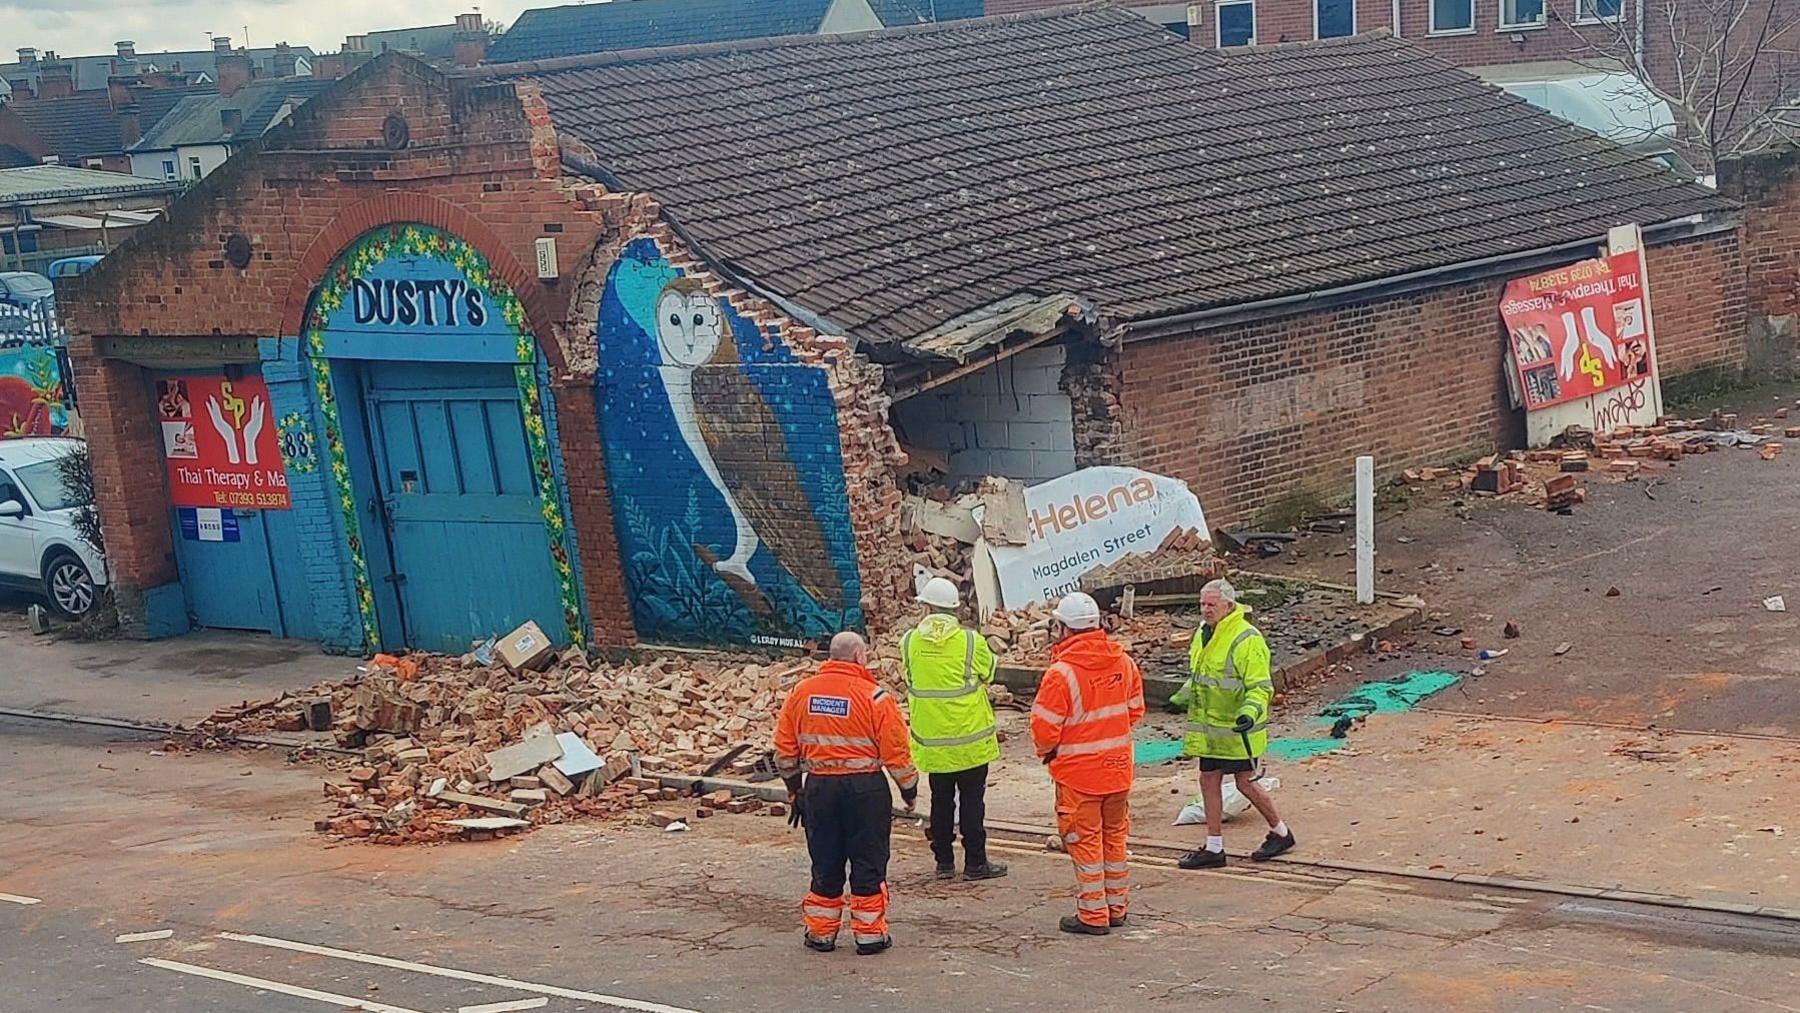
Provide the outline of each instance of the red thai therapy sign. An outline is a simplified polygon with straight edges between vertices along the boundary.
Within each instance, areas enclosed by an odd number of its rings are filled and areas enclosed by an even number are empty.
[[[168,467],[171,505],[182,507],[226,507],[252,509],[291,509],[291,499],[280,450],[273,405],[266,382],[259,377],[184,376],[159,379],[157,409]]]
[[[1520,387],[1528,411],[1582,399],[1651,376],[1653,343],[1644,301],[1645,279],[1641,251],[1636,250],[1578,263],[1508,282],[1500,309],[1509,338]]]

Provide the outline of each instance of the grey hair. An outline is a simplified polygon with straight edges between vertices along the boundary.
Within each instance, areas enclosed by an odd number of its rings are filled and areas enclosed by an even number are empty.
[[[835,635],[830,642],[829,649],[829,655],[832,660],[855,660],[858,653],[866,649],[867,645],[864,639],[858,634],[852,631],[844,631]]]
[[[1236,604],[1238,600],[1238,593],[1235,587],[1226,579],[1221,578],[1210,581],[1202,587],[1202,596],[1209,594],[1216,594],[1227,603]]]

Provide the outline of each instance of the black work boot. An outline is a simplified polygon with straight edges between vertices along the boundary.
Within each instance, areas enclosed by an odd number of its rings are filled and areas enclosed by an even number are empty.
[[[857,942],[856,947],[856,954],[860,956],[879,954],[891,948],[892,944],[891,937],[885,937],[873,942]]]
[[[966,880],[975,881],[1001,878],[1008,874],[1008,866],[1002,863],[987,861],[980,864],[966,867],[963,874]]]
[[[1064,915],[1059,922],[1059,929],[1064,932],[1072,934],[1082,934],[1103,936],[1110,934],[1110,927],[1106,925],[1092,925],[1081,920],[1078,915]]]
[[[939,880],[953,880],[956,876],[956,868],[954,863],[945,864],[941,863],[936,866],[935,874],[935,878]]]
[[[823,953],[834,952],[836,945],[835,939],[819,939],[812,936],[809,931],[803,931],[803,944],[810,950]]]
[[[1292,849],[1297,842],[1291,830],[1285,835],[1277,835],[1271,831],[1266,837],[1264,842],[1250,856],[1253,860],[1261,862],[1270,860]]]
[[[1109,915],[1109,926],[1115,928],[1125,926],[1128,920],[1128,915]]]
[[[1189,870],[1220,868],[1227,866],[1227,859],[1223,850],[1217,851],[1201,848],[1193,851],[1184,856],[1177,862],[1180,869]]]

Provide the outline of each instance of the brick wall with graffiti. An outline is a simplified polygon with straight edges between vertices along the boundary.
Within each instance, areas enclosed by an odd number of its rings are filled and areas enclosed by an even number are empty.
[[[645,639],[789,645],[820,640],[838,629],[862,626],[861,587],[834,397],[825,368],[800,360],[785,343],[778,324],[755,322],[671,263],[653,239],[632,240],[610,268],[597,316],[598,363],[596,390],[610,487],[635,626]]]

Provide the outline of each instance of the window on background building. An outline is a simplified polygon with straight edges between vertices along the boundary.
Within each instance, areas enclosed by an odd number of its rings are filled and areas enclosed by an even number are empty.
[[[1623,0],[1578,0],[1577,12],[1579,21],[1587,21],[1616,20],[1622,12]]]
[[[165,180],[175,180],[177,176],[176,162],[173,160],[163,160],[162,165],[163,173]]]
[[[1430,8],[1430,18],[1429,31],[1433,34],[1455,33],[1472,31],[1474,26],[1474,0],[1432,0]]]
[[[1185,19],[1179,22],[1165,23],[1161,23],[1162,28],[1185,39],[1190,38],[1190,27]]]
[[[1500,9],[1500,28],[1505,29],[1542,26],[1546,23],[1544,0],[1501,0]]]
[[[1252,45],[1255,41],[1255,0],[1222,0],[1216,6],[1216,15],[1218,46],[1222,48]]]
[[[202,178],[201,161],[199,156],[189,156],[190,178],[196,180]]]
[[[1348,36],[1355,34],[1355,15],[1354,0],[1315,0],[1315,12],[1316,38],[1323,39]]]

